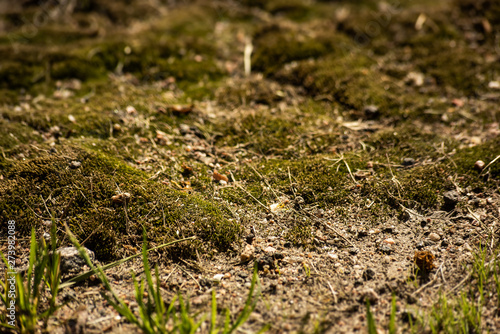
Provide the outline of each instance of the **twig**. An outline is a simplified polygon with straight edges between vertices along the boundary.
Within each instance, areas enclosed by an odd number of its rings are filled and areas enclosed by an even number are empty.
[[[486,166],[486,168],[485,166],[479,175],[480,177],[486,169],[495,162],[499,159],[500,159],[500,155],[499,155],[489,163]]]
[[[355,245],[349,240],[338,231],[334,228],[331,226],[330,226],[324,222],[322,222],[326,227],[334,232],[349,244],[353,247],[355,247]]]
[[[251,55],[253,51],[253,46],[250,38],[248,37],[247,37],[245,42],[244,55],[244,71],[246,76],[249,76],[251,73]]]
[[[443,264],[444,266],[445,261],[443,261],[443,262],[437,270],[432,280],[425,284],[415,291],[412,295],[416,295],[423,291],[424,289],[433,284],[437,281],[439,272],[442,268]]]
[[[392,181],[396,184],[397,187],[396,188],[398,192],[398,195],[401,199],[401,195],[400,188],[402,188],[401,184],[400,183],[397,179],[393,173],[392,169],[390,165],[390,162],[388,154],[386,154],[386,156],[389,167],[390,172],[392,177],[391,180]]]
[[[324,158],[327,160],[331,161],[335,161],[334,165],[332,167],[336,165],[337,164],[342,161],[346,166],[350,176],[355,184],[359,183],[355,180],[355,179],[347,162],[343,154],[342,153],[338,159],[334,159]],[[339,166],[338,168],[337,166],[337,172],[338,170]]]
[[[177,267],[187,274],[193,279],[200,289],[202,289],[202,288],[199,282],[197,282],[199,281],[195,279],[193,275],[186,270],[179,266]]]
[[[334,303],[337,304],[338,300],[337,298],[337,294],[334,290],[329,281],[327,281],[327,283],[329,287],[334,299]]]
[[[355,245],[338,231],[333,227],[328,225],[326,222],[320,219],[309,213],[308,212],[308,216],[316,221],[321,223],[326,227],[337,234],[340,237],[350,245],[353,247],[355,247]],[[295,213],[300,214],[303,216],[305,216],[306,215],[302,214],[294,209],[292,209]]]
[[[270,208],[269,208],[261,202],[245,189],[240,185],[237,182],[234,176],[230,170],[230,174],[235,185],[253,199],[264,208],[265,208],[266,211],[270,211]]]
[[[292,177],[291,175],[290,168],[289,166],[287,167],[288,171],[288,175],[290,183],[290,187],[294,195],[294,199],[296,196],[295,189],[293,187]]]
[[[252,166],[253,165],[247,164],[260,178],[260,179],[264,181],[275,197],[276,199],[280,199],[279,198],[276,194],[274,190],[270,185],[267,180]]]
[[[348,164],[346,160],[344,158],[343,161],[346,166],[348,170],[349,174],[351,177],[354,183],[357,184],[357,183],[354,177]]]

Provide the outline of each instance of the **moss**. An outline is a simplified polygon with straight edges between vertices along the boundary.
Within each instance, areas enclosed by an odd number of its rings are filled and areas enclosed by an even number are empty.
[[[252,60],[253,68],[266,74],[271,75],[287,63],[310,58],[316,58],[326,54],[331,54],[348,53],[353,44],[344,36],[340,34],[322,32],[312,36],[307,35],[303,32],[288,30],[275,26],[267,26],[256,32],[254,39],[255,52]]]
[[[371,136],[367,143],[375,148],[374,152],[370,155],[372,160],[383,162],[387,162],[387,154],[392,162],[397,164],[402,163],[404,158],[412,158],[419,162],[427,159],[436,160],[443,157],[445,153],[440,149],[443,148],[449,153],[458,147],[458,143],[447,136],[443,137],[428,131],[424,131],[421,127],[414,123],[410,123],[388,130],[383,130]]]
[[[337,173],[333,164],[322,157],[315,157],[292,160],[270,159],[254,167],[247,166],[235,175],[236,179],[244,182],[246,190],[262,202],[269,205],[278,201],[274,194],[282,194],[292,199],[296,196],[303,197],[305,205],[319,205],[323,207],[330,205],[344,205],[349,203],[351,199],[349,195],[351,186],[346,169],[341,167]],[[226,189],[220,194],[228,201],[241,204],[255,204],[247,194],[238,190]],[[267,183],[256,174],[255,169],[265,179]],[[356,168],[359,164],[352,164],[351,168]],[[268,183],[272,190],[266,188]]]
[[[395,94],[399,89],[395,81],[373,69],[374,61],[360,54],[353,54],[339,58],[327,58],[316,61],[303,61],[290,71],[284,71],[278,74],[279,80],[303,85],[312,95],[325,95],[331,97],[346,107],[361,110],[368,105],[377,105],[380,110],[380,116],[393,114],[405,106],[406,102],[401,102],[400,97]]]
[[[289,241],[296,246],[300,246],[310,248],[314,239],[312,232],[312,220],[295,219],[290,225],[291,225],[285,235],[285,239]]]
[[[476,75],[480,70],[482,61],[478,56],[476,52],[465,47],[460,43],[454,47],[450,46],[451,39],[440,39],[433,34],[428,34],[414,38],[411,42],[413,53],[413,58],[420,71],[435,78],[439,86],[449,86],[453,88],[458,89],[469,95],[474,94],[478,89],[480,82]]]
[[[58,221],[68,223],[75,234],[82,240],[88,239],[85,244],[94,251],[101,260],[109,260],[116,257],[126,229],[127,220],[131,226],[131,232],[140,234],[143,225],[159,232],[152,240],[159,242],[168,238],[175,238],[179,236],[197,235],[207,243],[198,246],[210,251],[212,246],[218,249],[227,249],[241,234],[239,223],[228,220],[228,213],[222,210],[195,194],[190,195],[167,188],[162,184],[149,181],[142,172],[130,167],[111,157],[76,148],[52,155],[43,154],[35,158],[4,165],[2,173],[6,179],[1,188],[0,213],[3,219],[11,219],[15,217],[19,234],[26,235],[30,229],[49,217],[48,209]],[[114,203],[111,198],[119,192],[128,192],[132,197],[125,207],[123,203]],[[70,161],[81,161],[81,167],[73,170],[67,166]]]
[[[23,87],[29,87],[32,83],[36,72],[42,69],[41,67],[33,66],[29,66],[32,64],[24,64],[20,62],[16,61],[8,61],[3,61],[0,65],[0,76],[2,79],[0,82],[0,88],[16,89]]]
[[[0,146],[2,149],[7,151],[16,146],[20,144],[27,143],[31,141],[37,141],[41,139],[32,132],[34,131],[27,126],[17,122],[12,122],[6,119],[0,118],[0,128],[2,128],[3,136],[0,136]]]

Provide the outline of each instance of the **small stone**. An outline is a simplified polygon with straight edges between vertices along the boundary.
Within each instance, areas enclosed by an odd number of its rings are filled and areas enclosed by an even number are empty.
[[[201,297],[202,296],[196,296],[198,297],[194,297],[191,301],[192,304],[198,306],[202,305],[204,301],[203,300]]]
[[[284,258],[284,255],[282,253],[278,252],[277,252],[273,254],[273,258],[277,260],[280,260]]]
[[[360,251],[356,248],[351,248],[348,250],[349,254],[354,255],[355,255]]]
[[[474,167],[476,170],[481,171],[482,171],[485,165],[484,161],[480,160],[479,160],[475,162]]]
[[[464,243],[463,245],[463,249],[467,251],[472,252],[473,249],[472,248],[468,243]]]
[[[254,246],[247,244],[244,249],[240,256],[240,261],[242,262],[246,262],[251,260],[254,258],[254,254],[255,250]]]
[[[409,72],[406,77],[405,80],[406,83],[409,84],[419,87],[423,85],[424,84],[424,80],[425,78],[423,74],[419,72]]]
[[[226,279],[230,279],[232,275],[230,274],[232,273],[227,272],[229,273],[224,274],[224,278]]]
[[[339,259],[338,258],[338,255],[334,253],[328,253],[327,255],[330,259],[335,260]]]
[[[390,245],[396,244],[395,243],[394,239],[390,238],[388,238],[383,241],[383,242]]]
[[[433,232],[429,234],[428,238],[433,241],[436,242],[437,242],[442,238],[436,233]]]
[[[64,247],[56,250],[60,256],[60,269],[62,274],[76,274],[80,272],[86,264],[85,259],[81,258],[77,248],[73,247]],[[92,251],[84,247],[84,249],[88,255],[92,262],[95,258],[95,257]]]
[[[129,114],[136,114],[137,112],[137,110],[132,106],[130,105],[126,107],[126,112]]]
[[[112,196],[112,201],[115,203],[125,203],[129,201],[131,197],[131,194],[126,192],[125,193],[121,193],[117,195]]]
[[[76,169],[80,167],[81,167],[81,162],[77,161],[72,161],[69,163],[69,167],[72,169]]]
[[[224,278],[224,274],[217,274],[213,276],[213,281],[219,282],[223,279],[221,278]]]
[[[273,247],[268,247],[263,250],[263,251],[268,254],[272,255],[273,254],[277,251],[277,249]]]
[[[443,195],[444,202],[443,209],[447,211],[449,211],[453,210],[459,201],[460,199],[460,195],[457,190],[452,190],[445,192]]]
[[[252,233],[248,235],[247,235],[245,239],[246,239],[247,244],[252,244],[254,239],[255,239],[255,235]]]
[[[403,310],[401,314],[401,318],[404,323],[416,323],[417,319],[417,312],[413,311],[415,310],[405,309],[407,310]]]
[[[423,249],[425,246],[424,242],[423,241],[419,241],[416,245],[416,248],[419,250]]]
[[[372,169],[374,165],[372,161],[368,161],[366,166],[368,169]]]
[[[379,109],[377,106],[373,105],[369,105],[364,108],[364,113],[366,118],[369,119],[375,119],[379,117],[380,115]]]
[[[498,81],[490,81],[488,84],[488,88],[493,89],[498,89],[496,90],[500,89],[500,82]]]
[[[362,276],[365,281],[368,280],[370,280],[374,278],[376,274],[374,270],[370,268],[368,268],[363,272]]]
[[[416,161],[414,160],[416,159],[410,158],[404,158],[402,162],[402,165],[406,167],[408,167],[414,165]]]

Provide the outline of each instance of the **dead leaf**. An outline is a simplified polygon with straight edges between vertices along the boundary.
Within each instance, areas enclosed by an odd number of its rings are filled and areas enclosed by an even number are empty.
[[[175,115],[184,115],[188,114],[193,111],[194,105],[192,104],[187,106],[179,105],[173,105],[167,108]]]
[[[433,263],[434,259],[434,255],[429,251],[416,251],[414,257],[414,261],[415,263],[421,271],[423,271],[427,272],[437,267]]]
[[[228,177],[226,175],[218,173],[219,172],[215,171],[214,170],[213,177],[216,181],[223,181],[228,182]]]
[[[112,196],[112,201],[115,203],[123,203],[128,202],[128,201],[131,197],[130,193],[124,192],[126,193],[121,193],[117,195]]]
[[[183,172],[182,170],[182,175],[187,176],[192,175],[194,171],[193,172],[193,167],[190,166],[185,164],[186,163],[182,163],[181,168],[182,166]]]
[[[464,101],[461,99],[455,98],[457,99],[453,99],[452,102],[452,104],[458,107],[462,107],[464,105]]]

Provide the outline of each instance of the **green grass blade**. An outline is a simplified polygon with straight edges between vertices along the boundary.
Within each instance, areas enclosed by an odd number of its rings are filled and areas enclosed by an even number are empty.
[[[70,279],[59,285],[59,289],[63,289],[67,287],[71,286],[79,282],[87,279],[91,276],[98,273],[98,269],[92,269],[88,271]],[[136,254],[120,260],[114,262],[103,266],[100,268],[104,271],[115,267],[140,256],[142,256],[142,252],[137,254]],[[193,240],[197,237],[194,236],[186,238],[177,240],[148,249],[147,252],[163,248],[171,245],[177,243],[189,240]]]
[[[210,332],[211,334],[215,334],[218,332],[217,327],[217,305],[215,291],[216,290],[212,289],[212,293],[211,310],[211,315]]]
[[[371,334],[377,334],[377,331],[375,321],[372,313],[370,308],[370,304],[368,300],[366,300],[366,311],[367,325],[368,333]]]
[[[395,334],[397,333],[396,322],[396,298],[394,293],[393,292],[391,306],[391,310],[389,326],[389,334]]]
[[[255,308],[258,301],[258,295],[254,299],[253,293],[257,284],[260,288],[260,282],[258,276],[258,270],[257,263],[255,263],[254,268],[254,273],[252,279],[250,288],[247,299],[245,305],[229,332],[233,332],[235,330],[246,321]],[[260,290],[259,292],[258,294],[260,294]]]

